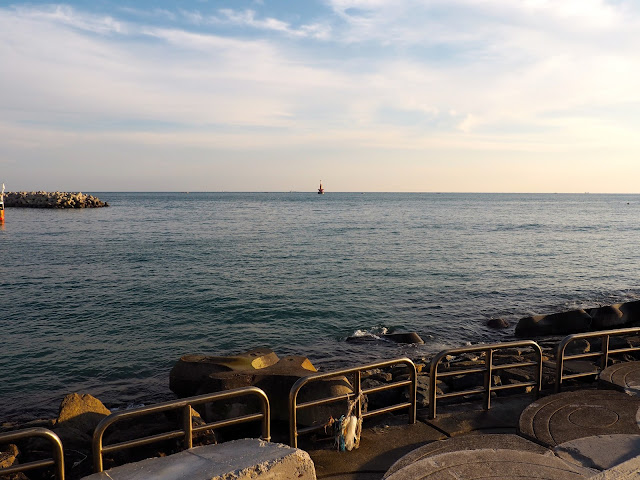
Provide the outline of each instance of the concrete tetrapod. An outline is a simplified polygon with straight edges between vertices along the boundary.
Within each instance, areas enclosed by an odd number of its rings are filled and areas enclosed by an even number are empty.
[[[502,449],[482,449],[451,452],[425,458],[407,466],[390,475],[386,480],[476,480],[489,478],[507,480],[541,479],[552,480],[576,480],[589,478],[598,472],[588,468],[572,465],[556,457],[531,452]]]
[[[620,392],[605,390],[585,390],[581,391],[565,392],[549,396],[532,403],[522,412],[519,422],[519,433],[541,444],[552,447],[579,438],[597,435],[626,434],[640,434],[640,429],[636,418],[640,405],[640,398],[632,397]]]

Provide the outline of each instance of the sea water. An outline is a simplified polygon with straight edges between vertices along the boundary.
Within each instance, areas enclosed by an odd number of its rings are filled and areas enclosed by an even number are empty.
[[[512,340],[516,320],[522,316],[640,299],[640,195],[463,194],[310,193],[91,193],[110,203],[110,208],[77,210],[6,209],[6,224],[0,232],[0,401],[0,421],[55,415],[61,397],[70,392],[92,393],[111,407],[171,398],[168,382],[170,368],[186,353],[231,354],[266,346],[280,355],[305,355],[322,370],[403,356],[421,358],[440,349],[474,343]],[[374,340],[381,332],[416,331],[426,344],[407,346]],[[486,320],[499,316],[512,322],[508,330],[487,329]],[[345,341],[354,334],[372,340],[359,343]]]

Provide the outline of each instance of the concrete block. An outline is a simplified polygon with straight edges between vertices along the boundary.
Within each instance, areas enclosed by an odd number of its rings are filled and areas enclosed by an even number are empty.
[[[256,439],[243,439],[216,445],[210,445],[198,447],[164,457],[147,459],[139,462],[124,465],[85,477],[83,480],[204,480],[266,480],[289,479],[316,480],[314,464],[306,452],[280,444],[267,442]]]
[[[640,480],[640,455],[623,463],[602,472],[590,478],[590,480]]]
[[[618,434],[616,435],[599,435],[576,439],[559,445],[554,448],[554,454],[559,457],[569,462],[579,465],[600,470],[606,470],[633,458],[640,456],[640,435],[632,435]]]

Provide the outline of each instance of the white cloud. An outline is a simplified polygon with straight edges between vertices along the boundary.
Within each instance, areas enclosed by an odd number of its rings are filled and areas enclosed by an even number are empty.
[[[378,149],[390,152],[434,151],[563,153],[586,148],[640,151],[640,141],[634,133],[640,125],[638,84],[640,80],[639,42],[634,34],[640,17],[625,4],[613,5],[594,0],[576,2],[473,0],[429,1],[331,0],[332,22],[291,24],[270,16],[261,17],[251,10],[225,10],[215,18],[194,12],[179,12],[177,18],[159,11],[154,14],[164,20],[189,19],[197,28],[153,26],[153,15],[126,22],[65,7],[23,7],[0,9],[0,59],[10,67],[0,77],[0,134],[12,152],[53,148],[85,142],[93,144],[132,144],[259,152],[295,148]],[[242,37],[214,32],[223,21],[225,28],[237,26],[280,35]],[[296,42],[305,38],[322,38],[326,42]]]

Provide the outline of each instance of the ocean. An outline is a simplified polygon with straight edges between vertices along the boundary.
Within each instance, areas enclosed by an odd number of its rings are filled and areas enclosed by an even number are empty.
[[[173,398],[168,386],[169,370],[180,357],[191,352],[225,356],[257,347],[270,347],[280,356],[305,355],[321,370],[404,356],[418,359],[443,349],[472,343],[514,340],[514,328],[519,317],[640,299],[640,195],[553,194],[365,193],[131,193],[90,192],[110,204],[110,208],[75,210],[6,209],[6,223],[0,231],[0,371],[0,422],[55,417],[61,398],[69,392],[91,393],[112,408]],[[378,333],[416,330],[426,344],[409,346],[374,340]],[[498,317],[511,321],[511,328],[497,331],[486,327],[486,320]],[[357,343],[345,341],[354,334],[374,341]]]

